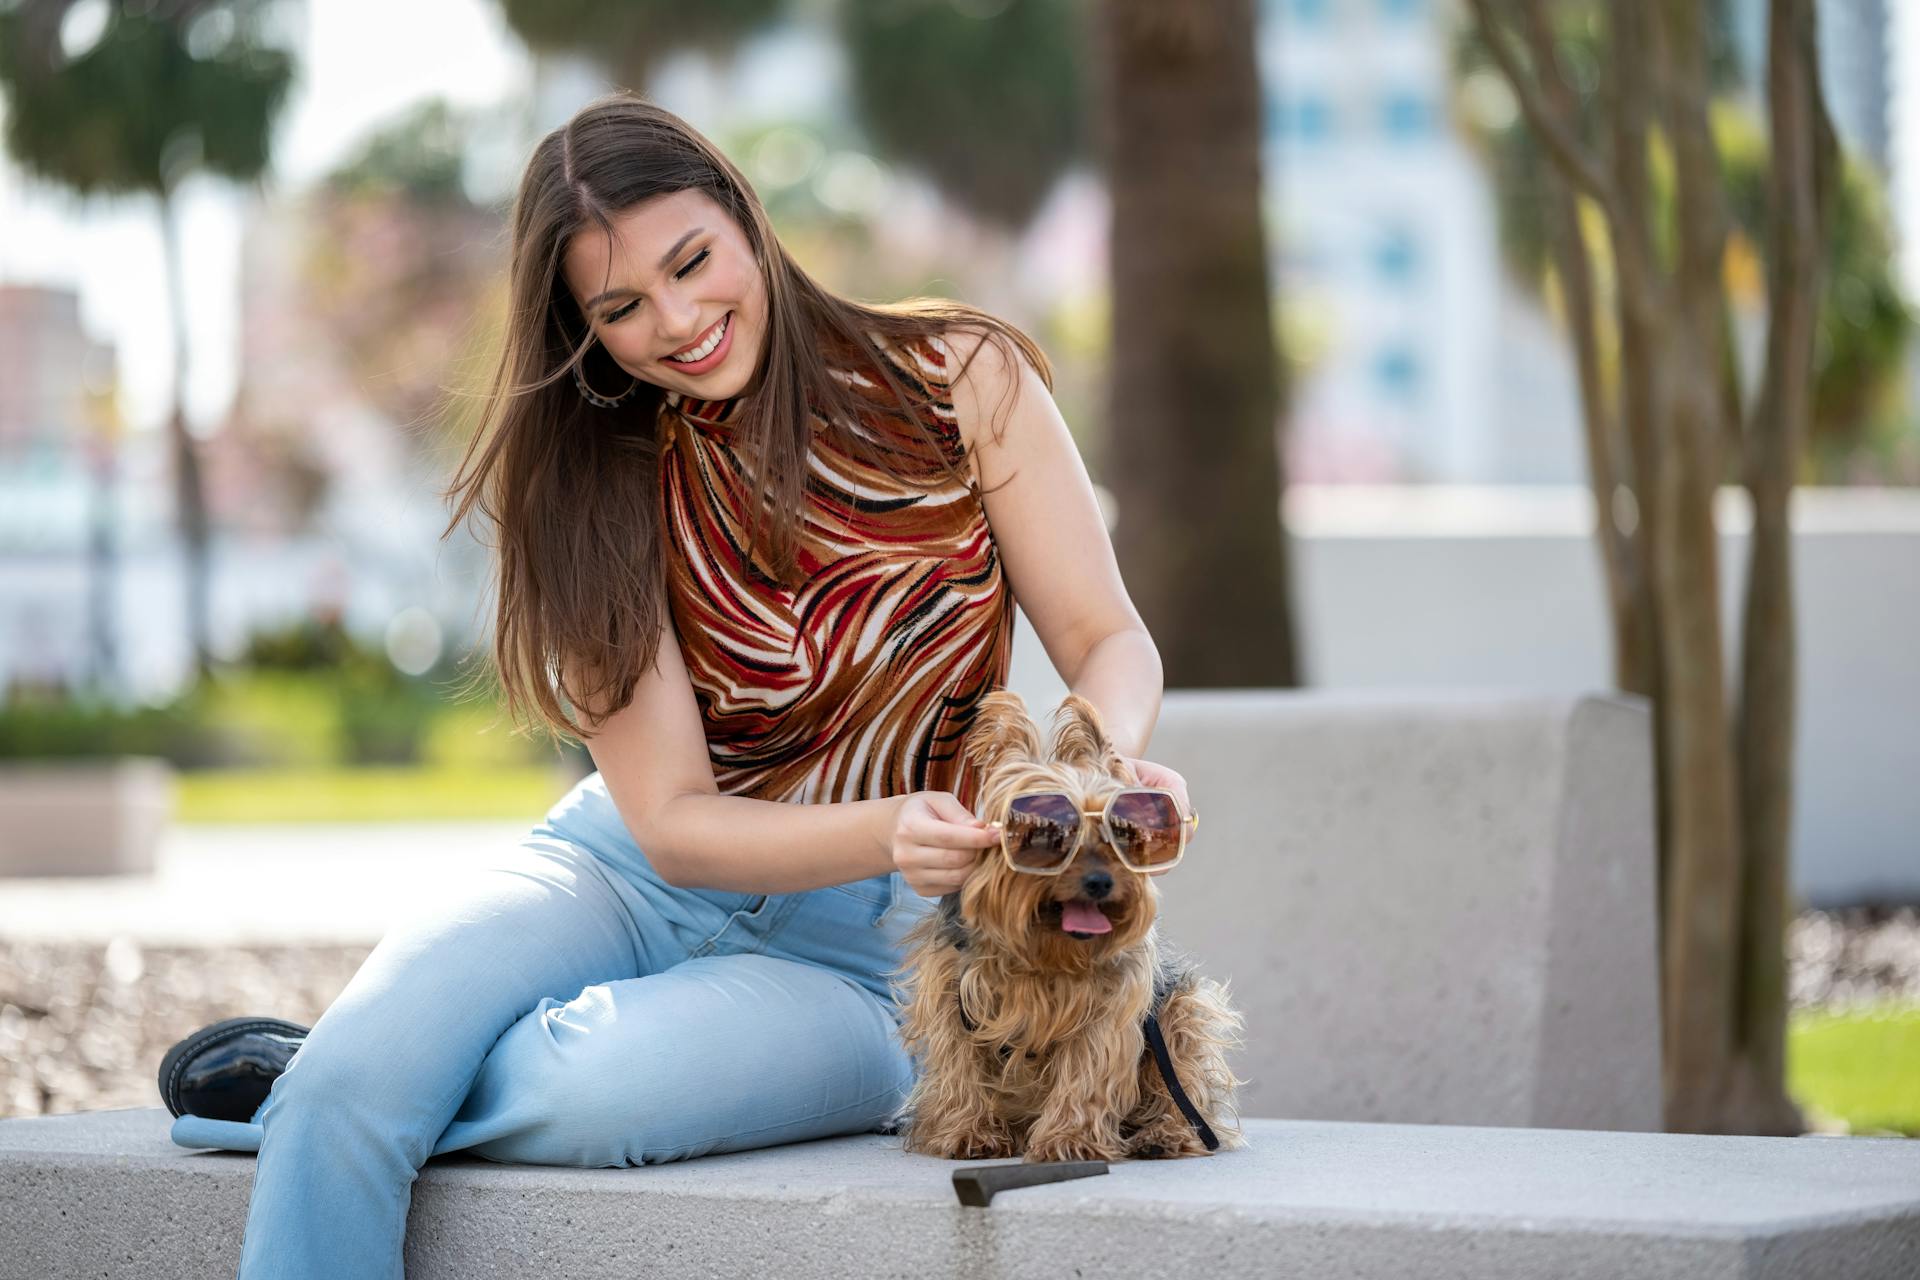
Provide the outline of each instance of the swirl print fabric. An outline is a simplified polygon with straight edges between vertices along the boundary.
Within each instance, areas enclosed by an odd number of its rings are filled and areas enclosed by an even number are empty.
[[[756,489],[729,439],[743,400],[701,401],[669,393],[662,406],[661,502],[670,602],[720,793],[799,803],[840,802],[946,789],[972,806],[974,780],[958,749],[980,698],[1005,682],[1011,653],[1013,605],[980,497],[929,460],[897,464],[928,485],[924,493],[836,448],[815,413],[797,558],[801,584],[793,590],[746,562],[747,514]],[[953,356],[945,341],[931,339],[880,345],[894,375],[915,397],[947,457],[969,475],[946,381]],[[838,375],[873,405],[855,426],[864,439],[898,448],[913,428],[872,369]]]

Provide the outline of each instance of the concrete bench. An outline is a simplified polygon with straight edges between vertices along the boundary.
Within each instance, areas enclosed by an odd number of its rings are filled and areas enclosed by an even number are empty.
[[[1167,693],[1148,757],[1182,772],[1203,822],[1185,862],[1162,880],[1164,933],[1230,986],[1247,1022],[1246,1045],[1234,1068],[1245,1079],[1243,1115],[1300,1118],[1656,1131],[1662,1128],[1650,711],[1642,699],[1610,696],[1181,690]]]
[[[407,1274],[415,1280],[579,1280],[688,1275],[808,1280],[812,1277],[1211,1277],[1327,1276],[1478,1280],[1552,1280],[1575,1275],[1633,1280],[1908,1279],[1920,1273],[1920,1143],[1897,1139],[1716,1137],[1595,1131],[1249,1120],[1247,1149],[1202,1159],[1116,1163],[1104,1177],[1001,1193],[986,1209],[959,1205],[950,1172],[966,1165],[903,1153],[896,1138],[868,1134],[663,1165],[593,1170],[501,1165],[452,1154],[429,1161],[416,1184],[408,1229]],[[198,1280],[234,1274],[255,1157],[172,1146],[165,1111],[151,1108],[0,1122],[0,1277]]]

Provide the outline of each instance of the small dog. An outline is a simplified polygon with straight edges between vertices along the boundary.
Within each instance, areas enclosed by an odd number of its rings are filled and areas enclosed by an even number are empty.
[[[903,1007],[902,1040],[923,1068],[900,1120],[906,1150],[951,1159],[1024,1157],[1028,1162],[1196,1156],[1247,1145],[1238,1125],[1223,1120],[1239,1084],[1224,1060],[1243,1026],[1224,985],[1202,977],[1158,939],[1155,877],[1125,867],[1097,827],[1087,827],[1068,867],[1054,875],[1013,871],[999,848],[989,849],[959,891],[912,928],[894,990]],[[1003,820],[1012,797],[1023,792],[1058,791],[1096,813],[1116,790],[1135,785],[1088,700],[1070,693],[1057,708],[1046,750],[1019,694],[1000,689],[983,698],[964,744],[966,758],[979,767],[982,817]],[[1154,1012],[1170,1065],[1195,1114],[1190,1120],[1170,1092],[1145,1025]]]

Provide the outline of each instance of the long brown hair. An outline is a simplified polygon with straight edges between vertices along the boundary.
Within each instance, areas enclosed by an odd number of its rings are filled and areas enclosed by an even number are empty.
[[[1035,342],[1016,327],[964,303],[933,297],[873,306],[842,298],[809,277],[781,247],[761,202],[743,175],[712,143],[678,116],[625,90],[597,98],[536,144],[513,203],[505,337],[475,431],[444,497],[454,504],[444,540],[476,509],[491,527],[496,600],[491,669],[512,720],[560,739],[592,737],[603,720],[629,703],[638,680],[654,663],[667,609],[657,494],[663,388],[642,381],[632,398],[611,411],[587,403],[572,382],[577,365],[589,386],[613,392],[632,379],[594,338],[563,277],[561,263],[573,236],[594,225],[611,237],[613,219],[644,200],[691,188],[704,192],[737,221],[761,266],[768,302],[762,362],[733,426],[744,458],[751,459],[767,505],[767,561],[783,579],[793,573],[806,481],[806,453],[814,432],[909,484],[928,469],[886,455],[850,425],[875,405],[831,371],[853,367],[879,375],[919,459],[937,464],[936,473],[970,483],[942,450],[925,418],[926,388],[909,386],[875,344],[944,336],[957,325],[983,330],[1013,364],[1010,341],[1052,387],[1051,366]],[[750,517],[749,563],[754,562],[764,527],[757,511]]]

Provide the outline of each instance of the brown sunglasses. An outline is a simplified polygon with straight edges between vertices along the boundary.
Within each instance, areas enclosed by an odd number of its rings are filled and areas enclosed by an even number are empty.
[[[1199,813],[1181,817],[1175,793],[1165,788],[1132,787],[1115,791],[1100,810],[1082,810],[1075,799],[1061,792],[1024,792],[1013,796],[1001,821],[1001,850],[1009,867],[1016,872],[1051,876],[1065,870],[1078,852],[1085,829],[1084,818],[1099,818],[1101,834],[1124,867],[1137,872],[1159,871],[1177,865],[1184,855],[1190,833],[1198,829]]]

